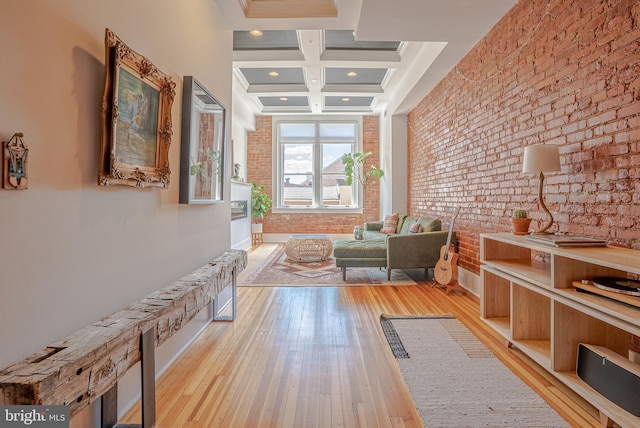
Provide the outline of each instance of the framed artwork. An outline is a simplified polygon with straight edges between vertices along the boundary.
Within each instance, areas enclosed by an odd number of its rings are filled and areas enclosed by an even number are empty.
[[[170,180],[169,152],[172,136],[172,126],[171,109],[175,95],[175,85],[170,76],[157,69],[148,59],[132,50],[110,30],[106,29],[105,40],[106,62],[104,93],[102,103],[102,130],[101,155],[98,181],[100,185],[127,185],[135,187],[153,187],[168,188]]]
[[[180,189],[179,202],[183,204],[199,204],[223,202],[223,189],[225,142],[225,107],[196,80],[191,76],[184,76],[183,81],[183,92],[181,142]]]

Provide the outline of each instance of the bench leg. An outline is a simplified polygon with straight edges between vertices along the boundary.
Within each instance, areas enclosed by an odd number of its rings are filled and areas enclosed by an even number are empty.
[[[343,279],[343,281],[346,281],[346,267],[342,267]]]
[[[391,270],[392,270],[391,268],[387,268],[387,273],[388,281],[391,281]]]

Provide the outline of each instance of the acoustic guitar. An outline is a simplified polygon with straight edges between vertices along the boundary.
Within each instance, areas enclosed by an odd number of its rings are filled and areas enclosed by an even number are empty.
[[[449,230],[446,245],[442,246],[440,252],[440,257],[434,269],[434,275],[436,283],[447,287],[447,293],[451,291],[451,289],[460,288],[457,284],[458,271],[457,266],[458,255],[455,251],[455,249],[451,242],[453,232],[454,222],[460,211],[461,207],[458,206],[452,216]]]

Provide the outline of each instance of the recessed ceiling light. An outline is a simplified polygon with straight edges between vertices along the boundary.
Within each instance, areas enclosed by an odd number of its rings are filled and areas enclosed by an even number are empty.
[[[316,83],[319,81],[316,79],[311,79],[311,83]]]
[[[249,34],[256,37],[261,37],[263,35],[263,31],[256,29],[254,29],[249,31]]]
[[[347,74],[348,77],[353,77],[357,76],[357,72],[353,71],[349,71]]]
[[[276,77],[279,76],[279,73],[275,71],[271,71],[267,74],[272,77]]]
[[[286,97],[280,97],[280,100],[282,101],[286,101],[289,99]]]
[[[347,102],[351,100],[349,99],[351,98],[346,97],[342,98],[343,103],[344,102]]]

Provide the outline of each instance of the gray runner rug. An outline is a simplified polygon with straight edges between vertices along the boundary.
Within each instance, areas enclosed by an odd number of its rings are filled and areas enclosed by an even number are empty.
[[[471,427],[566,427],[570,426],[537,394],[500,362],[465,326],[452,316],[442,315],[409,318],[405,317],[396,318],[384,315],[380,318],[382,326],[404,378],[408,386],[425,427],[450,427],[454,428]]]

